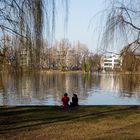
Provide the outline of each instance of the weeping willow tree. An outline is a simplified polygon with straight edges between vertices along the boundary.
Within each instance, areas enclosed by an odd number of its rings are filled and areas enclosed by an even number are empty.
[[[140,1],[138,0],[109,0],[107,6],[108,4],[107,10],[105,10],[106,20],[105,18],[105,23],[102,40],[104,47],[114,46],[115,43],[116,48],[118,45],[122,47],[131,47],[133,51],[137,51],[140,47]]]
[[[42,46],[43,46],[44,32],[47,32],[49,36],[51,33],[54,34],[55,28],[55,20],[57,7],[64,7],[66,13],[65,18],[64,20],[67,21],[68,5],[69,2],[64,0],[57,0],[59,1],[53,0],[0,0],[0,29],[2,33],[6,33],[15,37],[19,40],[21,46],[27,46],[30,51],[31,62],[33,67],[39,68],[40,64],[40,58]]]
[[[138,59],[140,55],[140,1],[138,0],[108,0],[110,1],[106,1],[108,6],[105,11],[105,24],[102,39],[102,45],[104,46],[104,50],[111,48],[118,50],[123,49],[120,51],[120,55],[121,55],[123,59],[122,63],[122,67],[124,71],[135,71],[137,70],[139,66]],[[105,52],[109,52],[111,51],[107,51]],[[130,65],[131,62],[131,67]]]

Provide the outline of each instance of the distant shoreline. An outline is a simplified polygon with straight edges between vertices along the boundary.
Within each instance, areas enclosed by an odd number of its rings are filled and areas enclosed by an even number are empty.
[[[38,70],[30,70],[26,69],[22,71],[17,71],[19,70],[15,71],[0,71],[0,73],[12,73],[10,72],[14,73],[12,72],[19,73],[33,73],[31,72],[35,73],[39,73],[37,72],[44,73],[74,73],[89,74],[122,74],[120,75],[124,74],[128,75],[126,74],[131,75],[140,75],[140,72],[121,72],[113,71],[99,72],[94,71],[92,72],[85,72],[81,70],[67,70],[63,71],[59,70],[48,70],[44,69]]]
[[[75,71],[69,70],[64,71],[58,70],[40,70],[39,72],[53,73],[75,73],[88,74],[125,74],[128,75],[126,74],[131,75],[135,74],[133,75],[138,74],[139,76],[140,72],[117,72],[113,71],[101,72],[95,72],[97,71],[89,72],[85,72],[81,70],[73,70]]]

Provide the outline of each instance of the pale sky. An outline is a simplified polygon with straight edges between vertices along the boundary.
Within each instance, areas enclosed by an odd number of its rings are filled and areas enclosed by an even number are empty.
[[[98,41],[98,33],[94,31],[98,28],[99,21],[101,21],[101,18],[99,12],[105,9],[105,0],[70,0],[70,5],[68,23],[67,32],[64,31],[64,26],[63,19],[58,15],[62,15],[62,11],[58,11],[57,15],[58,17],[56,21],[56,32],[55,37],[58,41],[59,40],[63,38],[67,38],[69,39],[71,43],[75,42],[78,40],[82,43],[86,44],[90,50],[92,50],[94,53],[97,49]],[[102,22],[104,22],[103,20]]]

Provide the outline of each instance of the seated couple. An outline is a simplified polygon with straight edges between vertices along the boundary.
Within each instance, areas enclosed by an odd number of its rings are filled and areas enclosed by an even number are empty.
[[[69,100],[70,100],[67,93],[65,93],[61,100],[64,107],[69,107],[67,106],[73,107],[78,106],[78,98],[76,94],[73,94],[72,101],[72,103],[71,101],[69,106]]]

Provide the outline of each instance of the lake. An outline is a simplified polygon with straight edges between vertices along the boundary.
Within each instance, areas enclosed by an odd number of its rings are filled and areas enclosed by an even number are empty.
[[[140,75],[122,74],[107,74],[97,73],[93,74],[71,73],[59,73],[57,72],[54,73],[42,72],[34,74],[20,74],[14,73],[10,74],[2,73],[0,75],[0,106],[7,105],[11,106],[16,105],[61,105],[61,98],[66,91],[71,99],[73,92],[77,94],[79,98],[79,104],[82,105],[140,105]]]

